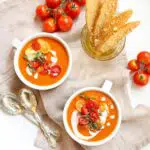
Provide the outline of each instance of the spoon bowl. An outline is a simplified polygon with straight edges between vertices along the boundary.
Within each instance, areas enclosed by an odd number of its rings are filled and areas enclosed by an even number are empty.
[[[24,109],[23,111],[23,107],[21,107],[17,101],[15,100],[17,100],[17,96],[14,94],[9,93],[4,95],[1,97],[1,104],[3,111],[11,115],[18,115],[22,113],[23,113]]]
[[[27,110],[35,112],[36,110],[37,105],[37,101],[35,96],[33,92],[31,90],[23,88],[23,89],[20,90],[19,94],[20,98],[20,102],[23,107]]]

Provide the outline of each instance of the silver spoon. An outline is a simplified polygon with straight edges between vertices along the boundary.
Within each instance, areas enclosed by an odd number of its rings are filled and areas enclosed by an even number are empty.
[[[38,123],[40,127],[43,132],[44,136],[46,137],[49,144],[52,148],[55,148],[56,146],[56,140],[60,135],[59,131],[55,130],[55,131],[50,130],[50,128],[44,123],[39,115],[36,110],[37,106],[37,101],[35,96],[32,91],[24,88],[25,89],[21,89],[19,94],[20,98],[20,102],[23,107],[28,111],[32,113],[35,119]]]
[[[31,115],[27,114],[23,108],[19,103],[17,100],[17,96],[15,94],[11,93],[3,93],[2,95],[1,93],[0,102],[0,106],[2,110],[6,113],[10,115],[19,115],[21,114],[27,119],[35,125],[38,126],[37,122],[32,118],[31,119]]]

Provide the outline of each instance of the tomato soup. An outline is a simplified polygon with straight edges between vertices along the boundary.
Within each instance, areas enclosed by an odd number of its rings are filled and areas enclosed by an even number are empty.
[[[67,122],[73,134],[77,137],[82,140],[93,142],[97,142],[98,141],[103,140],[109,136],[115,129],[117,125],[118,121],[118,110],[116,105],[110,97],[104,93],[103,93],[99,91],[94,90],[90,91],[87,91],[78,95],[73,99],[69,105],[67,112]]]
[[[68,68],[69,60],[68,54],[64,46],[58,41],[52,38],[44,37],[38,37],[40,38],[36,38],[28,42],[21,51],[19,58],[19,68],[22,74],[25,79],[33,84],[40,86],[46,86],[54,84],[63,78]]]

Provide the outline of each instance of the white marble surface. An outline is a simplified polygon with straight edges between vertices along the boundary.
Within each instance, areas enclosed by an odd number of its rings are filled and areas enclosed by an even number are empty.
[[[34,125],[31,124],[25,119],[21,116],[13,117],[7,115],[0,111],[0,124],[1,122],[0,129],[0,150],[37,150],[39,149],[33,146],[33,145],[35,137],[36,137],[37,129]],[[150,31],[150,0],[120,0],[120,10],[131,8],[134,10],[134,14],[133,19],[137,18],[135,19],[141,20],[141,26],[134,32],[128,36],[127,41],[126,48],[129,60],[130,59],[135,58],[138,52],[144,50],[149,50],[150,52],[150,37],[149,39]],[[140,103],[142,103],[150,106],[149,94],[150,88],[150,83],[149,85],[143,88],[138,88],[134,86],[132,86],[132,102],[133,106],[135,106]],[[149,145],[142,149],[143,150],[150,150],[150,145]]]

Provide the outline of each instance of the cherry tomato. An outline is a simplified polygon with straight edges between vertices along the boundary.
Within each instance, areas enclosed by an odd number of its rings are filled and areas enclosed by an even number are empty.
[[[40,65],[40,63],[36,61],[32,61],[31,63],[30,61],[30,65],[35,69],[37,69]]]
[[[51,71],[50,75],[53,77],[57,77],[61,72],[61,67],[58,65],[54,65],[56,66],[52,66],[50,69]]]
[[[94,111],[96,112],[91,112],[89,116],[90,116],[90,119],[94,122],[95,122],[99,119],[99,115],[98,112]]]
[[[50,12],[47,6],[48,5],[39,5],[38,7],[37,5],[36,11],[36,15],[43,20],[44,19],[48,18],[50,14]]]
[[[142,63],[142,64],[146,65],[150,64],[150,53],[146,51],[142,51],[144,52],[140,52],[137,57],[138,62]]]
[[[38,68],[38,72],[43,75],[47,75],[48,71],[49,70],[45,70],[43,66],[41,66]]]
[[[86,107],[86,108],[90,110],[90,109],[94,110],[92,109],[99,109],[99,107],[97,103],[95,101],[91,100],[87,100]]]
[[[46,0],[46,3],[49,8],[53,8],[53,9],[58,7],[60,5],[61,1],[62,0]]]
[[[86,125],[90,122],[89,121],[88,119],[84,117],[80,117],[78,121],[79,121],[79,125],[83,126],[81,125]]]
[[[54,18],[50,18],[46,20],[45,20],[43,24],[43,30],[46,32],[50,32],[51,33],[57,31],[57,27],[56,20]]]
[[[44,71],[45,70],[47,70],[51,67],[49,67],[47,62],[43,64]]]
[[[45,75],[47,75],[48,71],[43,69],[40,73],[40,74]]]
[[[35,39],[32,43],[32,48],[36,51],[40,50],[41,48],[41,47],[40,43],[36,40]]]
[[[61,16],[58,20],[58,26],[60,30],[64,32],[68,31],[72,28],[73,22],[71,18],[71,17],[64,15],[66,16]]]
[[[150,65],[149,63],[146,67],[145,65],[145,71],[149,76],[150,74]]]
[[[87,115],[89,113],[87,108],[85,107],[87,106],[83,106],[81,109],[81,114],[83,115]]]
[[[136,72],[133,77],[133,80],[135,84],[142,86],[146,85],[148,82],[149,78],[147,74],[143,72]]]
[[[75,2],[79,4],[79,6],[84,6],[86,4],[86,0],[74,0]]]
[[[80,12],[80,6],[75,2],[68,2],[65,9],[66,14],[68,15],[73,19],[77,18],[79,16]]]
[[[130,60],[128,64],[128,68],[132,71],[136,71],[139,70],[139,65],[137,61],[138,60],[132,59],[134,60]]]
[[[58,9],[53,9],[51,13],[52,17],[56,19],[59,19],[60,17],[60,16],[64,15],[64,10],[61,8],[56,8]]]

